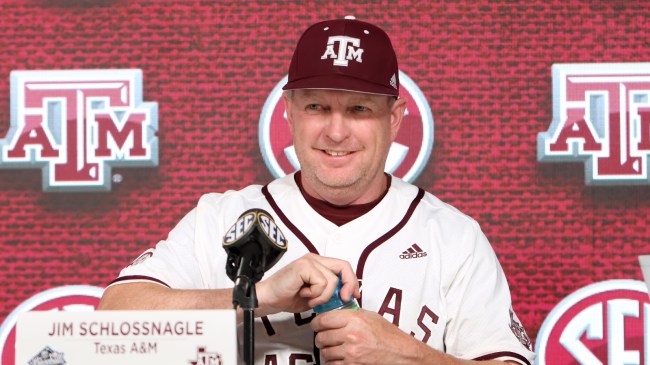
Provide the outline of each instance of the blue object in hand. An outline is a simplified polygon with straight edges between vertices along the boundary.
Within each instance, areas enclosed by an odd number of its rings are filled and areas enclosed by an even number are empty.
[[[341,309],[352,309],[357,310],[360,308],[355,298],[351,297],[349,301],[345,302],[341,299],[340,294],[340,290],[343,284],[340,275],[339,280],[334,292],[332,296],[328,302],[318,305],[313,308],[313,311],[317,314],[325,312],[332,310]]]

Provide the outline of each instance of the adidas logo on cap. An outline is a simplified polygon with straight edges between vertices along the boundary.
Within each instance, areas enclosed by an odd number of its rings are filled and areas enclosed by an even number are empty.
[[[417,258],[426,257],[428,253],[424,251],[415,243],[412,245],[400,255],[400,259],[413,259]]]

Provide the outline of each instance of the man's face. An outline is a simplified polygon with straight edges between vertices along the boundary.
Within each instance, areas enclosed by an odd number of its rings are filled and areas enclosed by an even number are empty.
[[[336,90],[295,90],[284,95],[289,124],[297,156],[301,166],[303,187],[313,196],[338,204],[364,203],[376,199],[384,191],[386,182],[383,172],[389,148],[397,134],[405,106],[405,100],[395,100],[388,96]]]

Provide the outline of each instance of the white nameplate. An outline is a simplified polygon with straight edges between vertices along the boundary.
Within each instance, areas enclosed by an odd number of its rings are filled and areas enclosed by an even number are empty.
[[[236,315],[234,310],[189,310],[187,311],[115,311],[69,312],[33,311],[19,314],[16,329],[16,365],[153,365],[168,364],[191,365],[237,365]]]

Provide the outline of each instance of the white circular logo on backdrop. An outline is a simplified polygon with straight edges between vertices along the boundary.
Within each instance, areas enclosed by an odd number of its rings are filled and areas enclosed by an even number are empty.
[[[14,364],[15,360],[15,354],[16,326],[17,316],[21,313],[34,310],[43,311],[73,311],[77,312],[86,311],[94,311],[103,293],[103,289],[98,287],[81,285],[71,285],[46,290],[35,295],[25,301],[13,310],[4,321],[0,327],[0,364]]]
[[[564,299],[552,310],[544,321],[538,334],[535,348],[538,354],[536,361],[536,365],[612,364],[649,364],[650,349],[646,346],[650,341],[650,300],[646,286],[643,282],[631,280],[610,280],[591,284],[576,291]]]
[[[400,130],[390,149],[385,168],[386,172],[394,175],[408,182],[413,182],[421,173],[429,159],[432,150],[434,139],[434,122],[432,112],[422,92],[409,77],[400,70],[399,74],[400,84],[400,95],[407,100],[407,106]],[[265,103],[260,117],[259,128],[259,139],[260,149],[266,165],[270,172],[277,178],[292,173],[300,168],[295,152],[287,121],[285,108],[281,100],[282,88],[286,83],[288,78],[286,75],[274,88]]]

